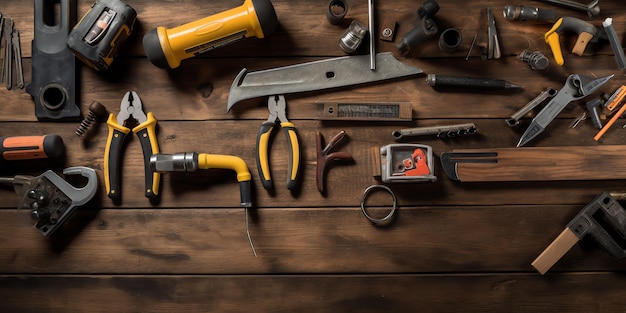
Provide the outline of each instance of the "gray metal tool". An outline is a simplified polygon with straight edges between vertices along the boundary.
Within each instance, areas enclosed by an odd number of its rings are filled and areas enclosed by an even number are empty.
[[[626,211],[609,192],[603,192],[584,208],[568,223],[566,227],[561,233],[531,264],[540,274],[544,274],[564,255],[579,241],[588,234],[599,244],[613,256],[617,258],[622,258],[626,256],[626,249],[624,244],[626,241]]]
[[[446,138],[457,137],[462,136],[473,135],[478,132],[476,125],[473,123],[464,123],[462,124],[447,125],[439,126],[425,127],[421,127],[397,130],[392,132],[392,135],[396,141],[406,140],[408,138],[429,135],[435,135],[439,138]]]
[[[561,6],[567,8],[580,11],[587,13],[589,17],[597,16],[600,13],[599,0],[595,0],[590,2],[589,4],[585,4],[574,1],[566,0],[537,0],[539,1],[552,4]]]
[[[491,8],[487,8],[488,28],[488,36],[487,55],[487,59],[501,59],[501,53],[495,20]]]
[[[553,98],[557,94],[557,90],[549,87],[546,90],[542,91],[539,95],[529,102],[516,112],[508,119],[506,121],[507,125],[511,127],[517,126],[519,124],[519,120],[536,107],[543,102],[549,98]]]
[[[620,41],[616,31],[614,27],[613,28],[612,18],[606,18],[604,22],[603,21],[603,26],[615,55],[618,64],[618,68],[622,70],[626,68],[626,57]]]
[[[243,68],[232,83],[228,98],[227,110],[230,111],[237,102],[252,98],[334,88],[374,82],[423,73],[420,68],[404,64],[393,57],[391,52],[376,54],[377,69],[373,71],[369,69],[369,56],[365,55],[340,57],[253,72]]]
[[[518,142],[517,147],[521,147],[543,132],[548,125],[570,102],[581,99],[593,93],[612,78],[615,75],[611,75],[596,79],[589,77],[576,74],[571,74],[566,80],[565,84],[551,101],[546,104],[533,120]]]
[[[555,22],[558,18],[556,11],[547,9],[543,9],[535,7],[523,6],[508,5],[504,7],[503,13],[504,17],[509,20],[521,20],[519,21],[534,20],[551,22]]]
[[[51,170],[45,172],[41,175],[36,177],[19,175],[11,178],[0,178],[0,183],[13,185],[16,192],[23,197],[18,206],[18,210],[28,212],[31,219],[36,220],[35,227],[45,236],[50,236],[73,214],[76,208],[82,206],[92,199],[98,188],[98,180],[95,170],[85,167],[71,167],[63,170],[63,175],[80,175],[88,179],[85,186],[78,188],[70,184]]]

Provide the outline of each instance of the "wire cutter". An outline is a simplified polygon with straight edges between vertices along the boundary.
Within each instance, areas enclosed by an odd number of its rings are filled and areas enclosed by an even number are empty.
[[[131,130],[126,124],[133,118],[136,122],[136,126],[131,129],[138,137],[141,144],[144,158],[145,176],[145,196],[149,198],[155,198],[158,196],[160,179],[160,173],[154,172],[150,167],[150,157],[155,154],[159,154],[159,149],[156,136],[156,120],[151,112],[144,114],[141,100],[135,91],[128,91],[121,102],[120,111],[118,115],[110,114],[107,123],[109,132],[108,135],[104,158],[104,175],[106,191],[109,198],[116,200],[120,199],[120,168],[122,147],[126,136]]]
[[[286,115],[286,102],[283,95],[269,96],[268,102],[269,118],[261,126],[257,139],[257,166],[260,178],[264,188],[268,190],[273,189],[273,184],[271,178],[269,167],[269,140],[271,132],[276,124],[278,120],[283,131],[287,138],[289,153],[287,187],[290,190],[294,190],[299,179],[300,157],[300,145],[296,130],[295,125],[287,120]]]

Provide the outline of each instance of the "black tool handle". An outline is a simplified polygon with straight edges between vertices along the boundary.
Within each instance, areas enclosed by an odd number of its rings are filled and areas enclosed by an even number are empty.
[[[106,148],[105,149],[105,182],[108,197],[115,200],[119,200],[121,196],[120,180],[121,158],[121,152],[125,136],[126,136],[129,130],[125,132],[119,129],[113,128],[109,125],[110,130]]]
[[[486,90],[499,90],[504,89],[511,88],[511,84],[504,80],[497,79],[479,78],[468,77],[448,76],[437,75],[433,74],[429,74],[427,77],[427,81],[430,86],[435,87],[458,87],[479,89]]]

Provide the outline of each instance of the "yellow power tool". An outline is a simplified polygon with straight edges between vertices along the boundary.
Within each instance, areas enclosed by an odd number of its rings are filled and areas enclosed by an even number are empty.
[[[270,0],[246,0],[241,6],[173,28],[158,27],[147,32],[143,38],[143,46],[149,60],[155,65],[162,68],[175,68],[179,66],[182,60],[193,57],[197,55],[248,37],[263,38],[275,31],[278,23],[276,13]]]

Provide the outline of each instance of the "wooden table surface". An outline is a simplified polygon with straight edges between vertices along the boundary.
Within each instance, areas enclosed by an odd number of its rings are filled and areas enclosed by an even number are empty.
[[[436,18],[440,31],[453,26],[463,31],[462,49],[449,55],[438,50],[436,37],[422,44],[412,56],[401,57],[394,46],[413,25],[420,1],[375,1],[376,22],[398,21],[396,42],[376,41],[378,52],[390,51],[403,63],[420,67],[427,74],[497,77],[526,87],[522,90],[484,92],[435,90],[425,83],[424,75],[350,88],[286,95],[289,119],[296,124],[302,144],[302,183],[293,195],[285,186],[287,162],[285,137],[275,136],[270,156],[276,188],[272,194],[261,187],[255,161],[255,142],[260,125],[268,116],[265,97],[244,101],[228,114],[226,107],[230,85],[242,67],[254,71],[344,55],[337,42],[347,25],[332,26],[325,17],[326,0],[273,0],[280,24],[276,32],[264,39],[250,38],[184,61],[181,67],[170,71],[155,67],[145,56],[141,40],[146,32],[158,26],[173,27],[239,6],[243,1],[157,1],[127,0],[138,13],[138,23],[109,72],[100,73],[83,66],[79,72],[82,114],[95,99],[117,115],[124,92],[136,90],[145,108],[158,119],[158,142],[162,153],[191,152],[233,155],[245,159],[253,176],[255,210],[250,210],[249,231],[258,255],[254,257],[246,235],[244,210],[239,206],[239,188],[233,171],[213,170],[162,175],[160,201],[153,203],[143,196],[144,172],[140,144],[136,137],[127,140],[123,161],[122,203],[115,204],[104,194],[103,160],[107,131],[106,123],[97,124],[83,139],[73,135],[78,122],[37,122],[31,97],[22,88],[0,89],[0,136],[61,134],[67,153],[62,159],[13,162],[0,168],[2,176],[34,175],[71,166],[94,167],[100,179],[100,192],[52,237],[48,239],[19,219],[15,209],[20,199],[10,188],[0,188],[0,312],[585,312],[622,312],[626,302],[621,285],[626,263],[612,257],[591,240],[585,239],[576,245],[543,277],[529,265],[585,205],[603,191],[626,191],[622,180],[592,181],[469,183],[451,181],[443,172],[438,155],[456,149],[514,148],[529,119],[517,128],[509,128],[504,120],[547,87],[559,89],[571,73],[595,77],[616,75],[593,96],[612,92],[626,82],[607,41],[590,45],[582,57],[571,53],[576,34],[562,34],[566,65],[558,67],[542,35],[552,27],[549,23],[504,20],[501,11],[508,0],[442,1]],[[381,183],[372,175],[370,148],[395,143],[390,133],[400,128],[474,122],[480,131],[474,136],[443,139],[425,137],[411,142],[430,145],[435,153],[436,183],[387,184],[397,196],[399,208],[394,224],[377,228],[365,219],[359,206],[362,193],[368,186]],[[620,145],[626,142],[621,120],[598,143],[592,139],[596,132],[589,119],[570,129],[571,120],[585,111],[583,99],[570,104],[529,147]],[[414,113],[412,122],[372,122],[320,121],[320,101],[410,102]],[[327,196],[322,196],[316,189],[316,131],[327,139],[344,129],[350,138],[336,150],[351,154],[356,162],[331,166],[327,176]],[[0,12],[13,19],[20,32],[25,79],[31,81],[31,41],[33,37],[33,1],[3,0]],[[603,0],[597,17],[535,1],[523,1],[525,5],[556,9],[560,15],[578,17],[600,27],[605,17],[612,17],[620,40],[624,41],[626,11],[621,0]],[[503,58],[482,61],[480,47],[486,39],[486,7],[493,7]],[[546,71],[534,71],[516,56],[526,48],[542,51],[552,62]],[[349,1],[347,20],[356,19],[367,25],[367,1]],[[371,199],[373,214],[383,214],[391,199],[378,192]],[[92,1],[77,1],[78,17],[87,12]],[[479,36],[469,60],[464,59],[475,33]],[[579,168],[582,173],[608,169],[599,167]]]

